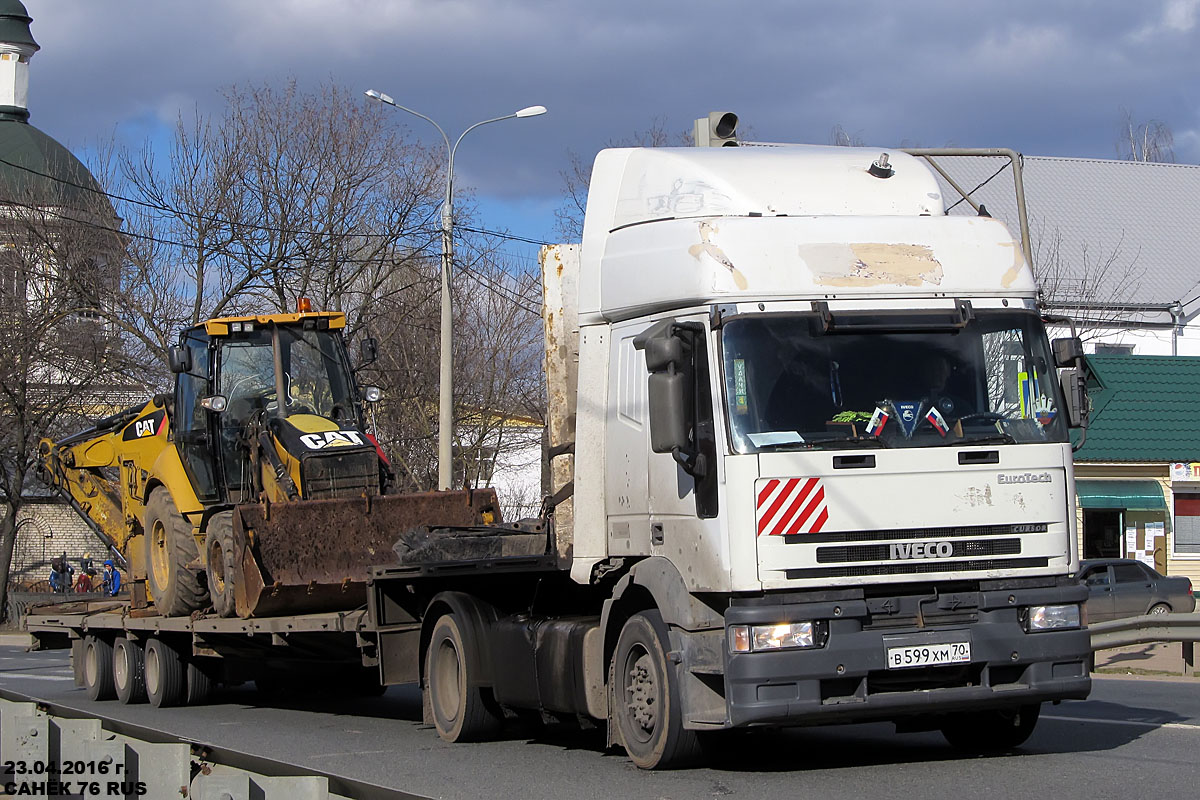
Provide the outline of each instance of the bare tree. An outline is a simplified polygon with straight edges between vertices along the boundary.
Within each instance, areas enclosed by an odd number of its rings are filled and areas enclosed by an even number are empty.
[[[1104,328],[1128,316],[1128,309],[1122,307],[1129,297],[1136,297],[1146,269],[1138,264],[1139,253],[1127,254],[1123,235],[1111,248],[1106,247],[1097,251],[1086,243],[1080,244],[1078,253],[1066,253],[1061,230],[1056,227],[1049,231],[1043,217],[1036,226],[1036,234],[1031,235],[1035,277],[1046,306],[1075,318],[1080,325],[1081,338],[1088,339],[1097,337]]]
[[[576,242],[582,239],[583,221],[591,174],[592,162],[573,150],[568,150],[568,167],[559,173],[563,183],[564,199],[555,212],[556,222],[555,231],[562,241]],[[655,117],[645,131],[637,131],[623,139],[610,139],[604,147],[646,147],[691,146],[694,142],[692,130],[688,130],[672,134],[667,128],[667,120],[662,117]]]
[[[120,246],[111,209],[101,195],[59,184],[46,192],[6,185],[0,211],[0,320],[4,334],[0,339],[0,491],[4,517],[0,521],[0,598],[6,595],[20,512],[37,488],[36,475],[39,439],[69,431],[85,418],[113,412],[110,398],[124,399],[113,383],[127,371],[111,327],[102,322],[103,308],[110,303],[116,284]]]
[[[1122,107],[1120,111],[1121,119],[1115,148],[1122,160],[1163,163],[1174,163],[1175,159],[1173,150],[1174,140],[1170,126],[1159,120],[1151,120],[1144,122],[1135,122],[1129,109]]]
[[[866,142],[862,139],[859,133],[850,134],[839,122],[831,128],[829,145],[853,147],[865,146]]]

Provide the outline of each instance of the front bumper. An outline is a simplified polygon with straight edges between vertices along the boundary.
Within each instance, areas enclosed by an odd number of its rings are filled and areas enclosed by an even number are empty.
[[[762,624],[813,619],[827,621],[829,634],[823,648],[726,655],[725,685],[728,721],[731,726],[817,724],[891,719],[1002,707],[1065,699],[1085,699],[1090,690],[1090,638],[1086,629],[1025,633],[1020,612],[1030,605],[1084,602],[1087,590],[1074,583],[1045,587],[1004,586],[998,582],[994,588],[923,598],[909,596],[869,599],[828,599],[812,602],[772,602],[730,606],[726,613],[726,625]],[[969,641],[972,661],[949,666],[887,669],[885,655],[888,647]]]

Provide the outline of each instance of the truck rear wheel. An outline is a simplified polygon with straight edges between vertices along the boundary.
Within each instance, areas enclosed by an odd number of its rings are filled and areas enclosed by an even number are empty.
[[[186,694],[185,701],[186,705],[200,705],[208,703],[215,688],[215,683],[208,669],[203,668],[197,664],[194,658],[186,663]]]
[[[207,585],[212,605],[218,616],[228,618],[236,615],[234,588],[240,574],[234,556],[232,510],[215,514],[207,527],[206,542],[207,555],[206,562]]]
[[[114,699],[116,695],[113,677],[113,648],[111,643],[94,635],[88,635],[85,639],[83,655],[83,678],[88,697],[94,701],[102,701]]]
[[[152,705],[156,707],[170,707],[182,705],[187,700],[187,681],[185,664],[179,651],[158,638],[151,638],[145,647],[145,679],[147,695]]]
[[[199,555],[191,527],[178,511],[165,487],[157,487],[152,492],[146,507],[145,528],[147,583],[157,609],[163,616],[182,616],[204,607],[207,601],[207,593],[197,573],[186,566],[197,560]]]
[[[700,756],[700,743],[696,732],[684,728],[677,684],[666,656],[669,641],[666,626],[657,610],[649,610],[634,615],[626,622],[619,636],[610,669],[610,724],[616,725],[619,740],[635,765],[644,769],[668,769],[689,764]]]
[[[425,692],[439,736],[449,742],[479,741],[488,739],[499,729],[502,721],[498,708],[492,708],[484,694],[485,690],[475,684],[477,677],[471,673],[472,666],[477,660],[478,645],[469,629],[464,629],[453,614],[446,614],[438,619],[434,626],[426,655]]]
[[[146,691],[144,650],[141,646],[125,637],[117,637],[113,647],[113,676],[117,698],[124,704],[146,703],[148,699]]]
[[[1041,705],[1036,703],[1011,709],[994,710],[978,712],[968,712],[952,715],[941,727],[943,735],[952,747],[967,753],[988,753],[1005,751],[1020,746],[1030,737],[1038,721]]]

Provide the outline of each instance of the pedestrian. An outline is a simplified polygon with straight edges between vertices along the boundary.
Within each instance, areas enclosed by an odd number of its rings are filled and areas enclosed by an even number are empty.
[[[115,596],[119,593],[121,585],[121,575],[118,569],[116,569],[112,560],[106,560],[104,563],[104,575],[102,583],[102,590],[105,595],[110,596]]]
[[[56,557],[51,564],[50,584],[52,592],[63,593],[70,591],[72,586],[74,569],[63,557]]]
[[[93,591],[93,582],[94,570],[89,569],[80,573],[75,583],[75,593],[85,593]]]

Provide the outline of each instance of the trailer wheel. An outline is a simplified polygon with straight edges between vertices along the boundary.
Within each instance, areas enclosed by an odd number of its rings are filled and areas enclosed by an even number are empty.
[[[199,554],[190,525],[178,511],[167,490],[160,486],[153,489],[146,507],[145,536],[147,580],[148,588],[158,611],[165,616],[182,616],[204,607],[207,602],[207,593],[198,574],[186,566],[198,559]]]
[[[113,647],[113,676],[117,698],[124,704],[133,704],[144,703],[148,700],[145,683],[145,664],[144,651],[141,646],[125,637],[117,637]]]
[[[446,614],[438,619],[434,626],[426,654],[425,691],[439,737],[450,742],[481,741],[490,738],[500,727],[502,720],[496,709],[490,707],[481,687],[474,685],[476,677],[470,673],[478,645],[469,629],[464,629],[453,614]]]
[[[617,728],[618,739],[635,765],[644,769],[668,769],[689,764],[700,756],[700,743],[696,732],[683,728],[677,681],[666,657],[668,638],[666,626],[657,609],[637,613],[625,623],[618,638],[610,671],[611,717]]]
[[[85,637],[83,671],[84,683],[89,699],[96,701],[114,700],[116,694],[113,677],[113,648],[111,643],[96,636],[90,634]]]
[[[1000,752],[1012,749],[1021,745],[1030,737],[1038,721],[1041,705],[1036,703],[1011,709],[969,712],[952,715],[941,727],[943,735],[952,747],[963,752],[976,754]]]
[[[217,514],[209,521],[206,537],[206,565],[207,585],[212,605],[218,616],[228,618],[236,615],[234,588],[239,579],[240,575],[234,555],[232,511],[225,511]]]
[[[187,699],[187,680],[185,663],[178,650],[158,638],[152,638],[147,643],[145,650],[145,681],[148,698],[154,707],[170,707],[182,705]]]
[[[209,671],[197,665],[196,660],[189,660],[186,666],[186,697],[185,701],[187,705],[201,705],[209,702],[215,687],[215,682],[212,678]]]

